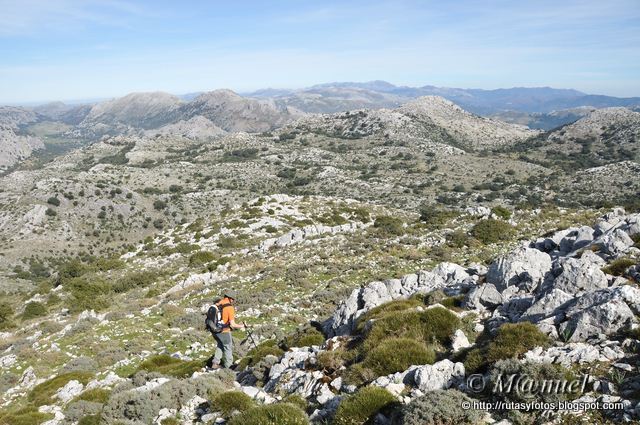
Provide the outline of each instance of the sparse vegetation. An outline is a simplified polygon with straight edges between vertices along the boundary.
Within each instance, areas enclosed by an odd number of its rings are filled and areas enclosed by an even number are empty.
[[[277,403],[273,404],[254,407],[234,417],[229,421],[229,425],[268,425],[272,424],[285,425],[307,425],[309,421],[304,411],[297,405],[290,403]]]
[[[475,224],[471,230],[471,235],[485,244],[490,244],[508,240],[514,233],[514,228],[508,223],[501,220],[490,219],[480,220],[477,224]]]
[[[377,413],[393,407],[397,402],[394,396],[384,389],[373,386],[368,386],[361,389],[355,394],[345,397],[341,402],[336,412],[333,423],[336,425],[363,425],[372,421]]]

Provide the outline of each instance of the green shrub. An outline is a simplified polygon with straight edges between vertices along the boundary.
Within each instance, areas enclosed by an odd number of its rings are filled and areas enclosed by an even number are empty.
[[[243,370],[247,368],[256,364],[268,355],[273,355],[279,357],[285,352],[283,350],[276,346],[276,340],[269,340],[262,343],[255,348],[251,349],[247,354],[240,362],[238,366],[238,370]]]
[[[447,224],[447,222],[457,216],[456,212],[443,209],[435,205],[431,205],[423,204],[420,208],[420,220],[424,222],[431,228],[435,229],[443,227]]]
[[[229,421],[229,425],[305,425],[309,424],[308,418],[304,411],[298,406],[292,403],[274,403],[276,404],[265,405],[254,407],[234,417]]]
[[[0,425],[37,425],[53,418],[53,414],[38,412],[37,406],[28,406],[23,408],[12,411],[0,412]]]
[[[492,214],[496,215],[498,217],[504,220],[508,220],[512,216],[512,212],[508,209],[504,207],[500,206],[496,206],[491,210]]]
[[[407,369],[412,365],[416,365],[433,364],[436,358],[434,350],[423,343],[412,339],[404,338],[390,338],[383,341],[367,353],[363,363],[363,367],[371,369],[376,375],[381,376],[403,371]]]
[[[125,264],[121,259],[114,257],[110,258],[99,258],[94,261],[94,263],[98,270],[103,271],[115,270],[124,268]]]
[[[117,293],[122,293],[127,292],[135,288],[144,288],[150,286],[158,278],[157,273],[146,271],[134,272],[129,273],[118,280],[111,285],[112,290]]]
[[[83,263],[80,260],[74,259],[61,264],[57,269],[58,275],[58,279],[59,283],[64,284],[66,280],[83,276],[85,274],[95,270],[95,268]]]
[[[395,236],[403,235],[405,233],[402,220],[398,218],[394,217],[386,216],[380,216],[375,219],[374,224],[374,228],[378,229],[382,233],[386,235]]]
[[[151,356],[139,365],[138,370],[144,370],[150,372],[156,372],[161,374],[178,378],[186,378],[191,376],[195,372],[199,370],[205,366],[205,362],[198,360],[186,361],[175,358],[168,355],[163,354],[159,355]]]
[[[368,321],[372,320],[376,320],[390,313],[395,313],[415,308],[424,305],[424,303],[419,297],[412,297],[414,298],[397,300],[388,302],[375,307],[358,318],[357,330],[361,332]]]
[[[345,397],[340,403],[336,411],[333,424],[338,425],[363,425],[373,420],[377,413],[390,408],[397,403],[395,397],[383,388],[372,386],[361,388],[357,393]]]
[[[39,302],[32,301],[26,304],[22,317],[23,320],[28,320],[33,318],[45,316],[47,314],[47,310],[45,305]]]
[[[210,403],[212,407],[212,410],[221,412],[224,417],[227,418],[231,417],[236,412],[245,412],[255,406],[254,400],[242,391],[227,391],[216,394],[212,399]]]
[[[83,392],[73,400],[76,401],[84,401],[95,402],[105,404],[110,397],[111,391],[105,389],[99,388],[94,388],[96,389],[91,389]]]
[[[67,300],[67,306],[73,314],[86,310],[92,310],[99,311],[104,309],[109,306],[110,301],[108,296],[111,291],[111,286],[103,280],[98,278],[90,279],[84,277],[68,279],[64,286],[69,291],[71,296]]]
[[[482,367],[486,365],[486,361],[485,357],[486,353],[482,349],[478,348],[473,348],[467,352],[464,361],[465,371],[469,373],[479,371]]]
[[[0,330],[8,328],[12,325],[11,319],[14,314],[14,311],[12,307],[9,303],[2,301],[0,304]]]
[[[85,416],[78,421],[77,425],[100,425],[101,422],[100,415],[87,415],[89,416]]]
[[[29,402],[36,406],[40,406],[53,403],[52,397],[57,391],[71,381],[76,380],[85,385],[93,377],[93,373],[79,372],[72,372],[70,373],[62,374],[48,380],[34,387],[29,394],[27,398]]]
[[[217,258],[212,252],[206,251],[200,251],[191,255],[189,259],[189,266],[197,266],[205,264],[213,261]]]
[[[473,403],[473,400],[458,390],[451,389],[449,390],[439,390],[431,391],[422,396],[415,398],[408,404],[402,407],[397,417],[394,417],[393,423],[399,425],[473,425],[483,422],[484,412],[479,410],[462,408],[463,403]]]
[[[291,394],[284,397],[283,402],[295,405],[305,412],[308,407],[308,403],[306,399],[301,396],[297,394]]]
[[[50,197],[49,199],[48,197],[47,203],[54,206],[59,206],[60,204],[60,200],[56,197]]]
[[[544,391],[525,391],[526,386],[522,386],[522,391],[500,391],[499,382],[506,383],[511,375],[522,376],[526,376],[531,382],[535,382],[539,385],[544,382],[555,382],[560,383],[564,381],[570,382],[581,379],[571,371],[558,364],[540,363],[532,363],[524,362],[513,359],[507,359],[496,362],[489,372],[489,380],[492,384],[492,396],[504,400],[516,402],[555,402],[574,398],[581,395],[579,386],[575,388],[573,394],[568,392],[569,386],[567,386],[567,392],[557,391],[553,391],[553,384]],[[538,386],[538,390],[542,389]]]
[[[50,216],[48,217],[53,217],[57,216],[57,212],[53,209],[51,208],[47,208],[46,212],[45,210],[45,215]]]
[[[602,271],[608,274],[616,276],[622,276],[626,271],[630,267],[638,263],[637,261],[630,258],[620,258],[613,261],[607,266],[602,269]]]
[[[515,228],[508,223],[502,220],[488,219],[484,219],[475,224],[471,230],[471,235],[485,244],[489,244],[507,240],[513,236]]]
[[[393,337],[413,339],[427,344],[438,343],[442,345],[449,343],[452,335],[460,326],[460,320],[453,312],[441,307],[436,307],[421,311],[409,311],[388,313],[375,321],[366,335],[363,346],[364,352],[369,352],[384,340]]]
[[[153,203],[153,205],[154,209],[158,210],[162,210],[166,208],[167,208],[167,204],[165,201],[161,200],[155,200]]]
[[[517,358],[533,348],[540,346],[544,347],[549,345],[549,338],[534,325],[528,322],[522,322],[520,323],[508,323],[503,325],[499,328],[496,336],[489,344],[487,352],[487,361],[491,363],[504,359],[513,358]]]
[[[291,334],[285,337],[281,344],[281,347],[286,350],[292,347],[302,347],[316,345],[322,345],[325,340],[324,335],[319,331],[311,326],[303,326]]]

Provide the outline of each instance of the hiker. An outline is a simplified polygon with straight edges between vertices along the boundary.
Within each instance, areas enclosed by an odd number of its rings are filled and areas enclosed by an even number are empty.
[[[208,311],[215,311],[218,316],[214,319],[209,317],[209,312],[207,315],[207,320],[206,325],[216,340],[217,346],[215,353],[211,362],[211,369],[217,369],[221,367],[230,368],[233,362],[232,348],[232,338],[231,331],[245,328],[245,324],[239,324],[235,322],[235,303],[237,295],[234,290],[228,290],[224,292],[224,297],[213,305]]]

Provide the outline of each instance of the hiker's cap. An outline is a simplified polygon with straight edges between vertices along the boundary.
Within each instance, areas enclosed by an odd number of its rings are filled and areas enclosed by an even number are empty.
[[[232,290],[227,290],[224,292],[224,296],[228,298],[235,299],[233,300],[237,299],[237,295],[236,291]]]

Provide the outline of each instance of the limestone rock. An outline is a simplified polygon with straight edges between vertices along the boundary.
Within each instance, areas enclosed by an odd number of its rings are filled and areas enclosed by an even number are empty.
[[[490,266],[486,278],[487,282],[495,285],[497,290],[501,292],[510,286],[517,286],[525,289],[531,291],[541,284],[551,270],[551,259],[549,255],[536,249],[530,248],[519,248],[493,262]]]
[[[61,388],[55,393],[55,397],[64,403],[68,402],[74,398],[82,392],[84,387],[83,384],[76,380],[71,380],[65,385]]]
[[[419,390],[424,392],[431,391],[438,389],[445,389],[449,388],[464,377],[465,371],[464,367],[462,363],[454,363],[446,359],[430,365],[425,365],[416,369],[414,376],[414,380],[416,385]]]

